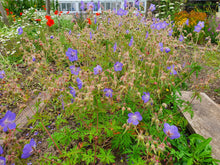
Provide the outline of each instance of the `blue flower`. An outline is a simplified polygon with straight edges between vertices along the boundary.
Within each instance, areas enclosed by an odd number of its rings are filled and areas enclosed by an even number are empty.
[[[4,133],[5,132],[9,129],[15,129],[16,127],[16,123],[14,121],[16,117],[16,114],[10,111],[7,111],[5,115],[1,120],[0,118],[0,126],[4,127],[3,128]]]
[[[162,29],[161,23],[157,23],[156,25],[155,23],[155,28],[158,30]]]
[[[162,53],[163,51],[163,43],[159,43],[160,49]]]
[[[35,56],[34,58],[33,56],[32,61],[34,61],[35,63],[36,59]]]
[[[70,66],[71,74],[73,74],[78,75],[79,73],[79,71],[81,71],[80,67]]]
[[[3,149],[1,145],[0,148],[0,155],[3,154]]]
[[[90,41],[92,38],[92,32],[90,32]]]
[[[151,29],[155,29],[156,28],[156,24],[154,23],[150,25]]]
[[[202,28],[198,25],[197,25],[193,28],[195,28],[194,31],[199,33]]]
[[[69,32],[69,35],[71,35],[71,29]]]
[[[133,125],[137,125],[140,123],[138,122],[142,120],[142,116],[141,116],[140,112],[136,112],[134,113],[130,113],[128,114],[129,120],[128,118],[128,123],[132,123]]]
[[[126,34],[130,33],[129,32],[129,30],[126,30]]]
[[[172,37],[173,30],[172,28],[168,33],[170,37],[171,35]]]
[[[0,70],[0,79],[3,79],[5,77],[5,73],[3,69],[1,72]]]
[[[129,43],[129,47],[132,46],[133,42],[133,37],[132,35],[130,42]]]
[[[143,92],[144,96],[143,94],[142,99],[144,102],[145,103],[147,103],[149,101],[150,97],[150,93],[149,92],[145,93],[147,92]]]
[[[126,15],[127,15],[128,11],[124,10],[121,8],[117,11],[117,15],[121,16]]]
[[[30,140],[30,143],[25,145],[23,149],[23,152],[21,158],[24,159],[28,158],[29,157],[34,153],[34,149],[36,148],[36,143],[33,138]]]
[[[127,5],[127,0],[124,0],[124,9],[126,9]]]
[[[166,68],[172,71],[169,73],[172,75],[176,75],[177,73],[175,69],[174,70],[175,65],[172,65],[169,67]]]
[[[72,61],[70,62],[74,61],[78,60],[77,54],[77,50],[73,50],[72,48],[68,48],[67,53],[66,51],[66,56],[68,56],[70,61]]]
[[[165,52],[168,53],[171,51],[170,48],[165,48]]]
[[[150,9],[152,13],[156,8],[154,4],[151,4],[149,8],[149,11]]]
[[[102,72],[102,67],[98,65],[94,68],[94,74],[96,75]]]
[[[6,161],[5,157],[1,157],[0,155],[0,165],[6,165]]]
[[[97,22],[97,18],[95,16],[94,23],[95,25]]]
[[[94,3],[93,2],[89,2],[88,1],[87,6],[88,11],[89,9],[93,10],[94,6]]]
[[[147,30],[145,39],[147,39],[149,34],[149,32]]]
[[[116,41],[113,48],[114,50],[113,51],[115,52],[117,48],[117,44]]]
[[[81,6],[80,8],[83,12],[85,7],[85,6],[83,1],[81,1]]]
[[[18,35],[20,35],[24,32],[23,31],[22,27],[19,27],[18,30]]]
[[[75,97],[75,93],[76,93],[74,88],[70,86],[69,88],[71,89],[70,91],[70,95],[71,93],[73,97]]]
[[[100,8],[100,1],[98,1],[98,11]]]
[[[199,21],[197,25],[201,27],[202,29],[204,26],[204,21]]]
[[[187,24],[185,25],[189,25],[189,19],[187,19],[185,23]]]
[[[161,23],[161,28],[164,29],[169,25],[166,21],[165,21]]]
[[[178,132],[178,128],[174,125],[170,126],[168,123],[164,123],[164,129],[163,130],[165,134],[169,137],[171,138],[169,139],[176,139],[180,137],[180,133]]]
[[[113,90],[109,88],[106,88],[102,91],[104,91],[106,96],[108,97],[112,97],[112,94]]]
[[[179,40],[180,41],[182,42],[184,39],[184,38],[181,34]]]
[[[76,80],[77,82],[78,88],[81,89],[83,84],[81,80],[79,79],[81,78],[77,78]]]
[[[135,5],[139,6],[140,1],[139,0],[135,0]]]
[[[123,66],[123,64],[119,62],[116,62],[114,65],[114,70],[117,71],[121,71]]]
[[[54,36],[50,36],[51,39],[54,39]]]

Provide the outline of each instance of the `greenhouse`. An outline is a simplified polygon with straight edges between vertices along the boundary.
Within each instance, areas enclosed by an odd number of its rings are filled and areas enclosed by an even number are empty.
[[[98,11],[98,0],[94,1],[93,0],[94,6],[93,13],[94,11],[94,13],[103,11],[108,10],[113,10],[115,9],[116,11],[120,9],[120,8],[124,8],[124,0],[101,0],[100,3],[101,8]],[[64,13],[69,11],[70,13],[74,13],[82,11],[80,7],[81,7],[81,0],[60,0],[58,1],[59,5],[59,10],[64,12]],[[128,0],[127,3],[128,7],[130,8],[135,6],[137,9],[141,10],[141,12],[145,13],[145,6],[147,1],[145,0],[140,1],[140,6],[135,5],[135,1]],[[86,7],[88,2],[91,2],[88,0],[84,0],[85,7],[85,11],[86,11]]]

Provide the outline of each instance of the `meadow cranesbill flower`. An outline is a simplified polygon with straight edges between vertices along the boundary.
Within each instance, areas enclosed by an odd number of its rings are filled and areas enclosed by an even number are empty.
[[[172,75],[176,75],[177,73],[175,69],[174,70],[175,65],[172,65],[169,67],[166,68],[172,71],[169,73]]]
[[[161,28],[164,29],[169,25],[166,21],[165,21],[161,23]]]
[[[34,153],[34,149],[36,148],[36,143],[33,138],[30,140],[30,143],[26,144],[23,149],[23,152],[21,158],[24,159],[25,159],[29,157]]]
[[[5,115],[1,120],[0,118],[0,126],[4,127],[3,128],[3,131],[6,132],[7,132],[8,129],[15,129],[16,127],[16,123],[14,121],[16,117],[16,114],[8,110]]]
[[[19,27],[18,30],[18,35],[20,35],[24,32],[23,31],[22,27]]]
[[[6,165],[6,161],[5,157],[1,157],[0,155],[0,165]]]
[[[149,92],[145,93],[147,92],[143,92],[144,96],[143,94],[142,99],[144,102],[145,103],[147,103],[149,101],[150,97],[150,93]]]
[[[73,74],[78,75],[79,73],[79,71],[81,71],[80,67],[70,66],[71,74]]]
[[[112,97],[112,94],[113,90],[109,88],[105,88],[103,91],[105,92],[105,96],[110,97]]]
[[[126,9],[127,5],[127,0],[124,0],[124,9]]]
[[[184,38],[181,34],[179,40],[180,41],[182,42],[184,39]]]
[[[102,72],[102,67],[98,65],[94,68],[94,74],[96,75]]]
[[[168,33],[170,37],[171,35],[172,37],[173,30],[172,28]]]
[[[121,16],[126,15],[127,15],[128,12],[127,11],[122,9],[121,7],[117,12],[117,15]]]
[[[152,13],[156,8],[154,4],[151,4],[149,8],[149,11],[150,9]]]
[[[89,9],[92,10],[93,10],[94,6],[94,3],[93,2],[89,2],[88,1],[87,6],[88,11]]]
[[[50,36],[51,39],[54,39],[54,36]]]
[[[81,78],[78,78],[76,79],[78,88],[81,89],[83,84],[81,80],[79,79]]]
[[[163,52],[163,43],[160,42],[159,44],[161,52]]]
[[[189,19],[187,19],[185,23],[187,24],[185,25],[189,25]]]
[[[135,5],[139,6],[140,2],[139,0],[135,0]]]
[[[117,71],[121,71],[123,66],[123,64],[119,62],[116,62],[114,65],[114,70]]]
[[[95,25],[97,22],[97,18],[95,16],[94,23]]]
[[[155,28],[158,30],[162,29],[161,24],[162,23],[157,23],[156,25],[155,23]]]
[[[70,95],[71,93],[73,97],[75,97],[75,93],[76,93],[74,88],[70,86],[68,87],[72,90],[70,90]]]
[[[128,118],[128,123],[132,123],[133,125],[137,125],[140,123],[138,122],[142,120],[142,116],[141,116],[140,112],[136,112],[134,113],[130,113],[128,114],[129,120]]]
[[[169,53],[171,51],[169,47],[168,49],[166,46],[165,51],[167,53]]]
[[[71,29],[69,32],[69,35],[71,35]]]
[[[83,1],[81,1],[81,5],[80,8],[83,12],[85,7],[85,6]]]
[[[100,8],[100,1],[98,1],[98,11]]]
[[[71,62],[78,60],[77,54],[77,50],[73,50],[72,48],[68,48],[67,52],[66,53],[67,58],[68,57]]]
[[[156,24],[154,23],[150,25],[151,29],[155,29],[156,28]]]
[[[3,154],[3,149],[1,145],[0,148],[0,155]]]
[[[180,137],[180,133],[178,132],[178,128],[174,125],[170,126],[168,123],[164,123],[164,129],[163,130],[165,134],[169,137],[171,138],[169,139],[176,139]]]
[[[130,33],[129,32],[129,30],[126,30],[126,34]]]
[[[90,41],[92,38],[92,32],[90,32]]]
[[[145,39],[147,39],[149,34],[149,32],[147,30]]]
[[[33,56],[32,61],[35,62],[36,60],[35,56],[34,58]]]
[[[197,25],[193,28],[195,28],[194,31],[199,33],[202,28],[198,25]]]
[[[115,52],[117,48],[117,43],[115,43],[113,48],[114,50],[113,51]]]
[[[129,46],[132,46],[133,42],[133,37],[132,35],[130,42],[129,41]]]
[[[197,25],[201,27],[202,29],[204,26],[204,21],[199,21]]]
[[[3,79],[5,77],[5,73],[3,69],[1,72],[0,70],[0,79]]]

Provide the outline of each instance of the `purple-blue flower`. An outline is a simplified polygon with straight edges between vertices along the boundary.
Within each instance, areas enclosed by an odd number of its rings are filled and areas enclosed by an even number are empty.
[[[81,1],[81,6],[80,8],[83,12],[85,7],[85,6],[83,1]]]
[[[182,42],[184,39],[184,38],[181,34],[179,40],[180,41]]]
[[[69,86],[70,90],[70,95],[71,93],[73,97],[75,97],[75,93],[76,93],[75,89],[73,87]]]
[[[0,70],[0,79],[3,79],[5,77],[5,73],[3,69],[1,72]]]
[[[129,46],[132,46],[133,42],[133,37],[132,35],[130,42],[129,41]]]
[[[161,23],[161,28],[164,29],[169,25],[166,21],[165,21]]]
[[[134,112],[136,113],[130,113],[128,114],[129,120],[128,118],[128,123],[132,123],[133,125],[137,125],[140,123],[138,122],[142,120],[142,117],[140,113],[138,112]]]
[[[145,39],[147,39],[149,34],[149,32],[147,30]]]
[[[204,21],[199,21],[197,25],[201,27],[202,29],[204,26]]]
[[[92,32],[90,32],[90,41],[92,38]]]
[[[155,26],[156,29],[158,30],[162,29],[161,23],[156,23]]]
[[[165,51],[167,53],[169,53],[171,51],[169,47],[168,49],[166,46]]]
[[[142,99],[144,102],[145,103],[147,103],[149,101],[150,97],[150,93],[149,92],[145,93],[147,92],[143,92],[144,96],[143,94]]]
[[[178,132],[178,128],[174,125],[170,126],[168,123],[164,123],[164,129],[163,130],[165,134],[169,137],[171,138],[169,139],[176,139],[180,137],[180,133]]]
[[[117,71],[121,71],[123,66],[123,64],[119,62],[116,62],[114,65],[114,70]]]
[[[36,143],[33,138],[30,140],[30,143],[25,145],[23,149],[23,152],[21,158],[24,159],[28,158],[29,157],[34,153],[34,149],[36,148]]]
[[[121,8],[117,11],[117,15],[122,16],[127,14],[128,13],[127,10],[124,10]]]
[[[5,132],[9,129],[15,129],[16,127],[16,123],[14,121],[16,117],[16,114],[8,110],[5,115],[1,120],[0,118],[0,126],[4,127],[3,128],[4,133]]]
[[[127,5],[127,0],[124,0],[124,9],[126,9]]]
[[[172,71],[169,73],[172,75],[176,75],[177,73],[175,69],[174,70],[175,66],[176,65],[172,65],[169,67],[166,68]]]
[[[81,89],[83,84],[81,80],[79,79],[81,78],[78,78],[76,79],[78,88]]]
[[[1,145],[0,148],[0,155],[3,154],[3,149]]]
[[[185,25],[189,25],[189,19],[187,19],[185,23],[187,24]]]
[[[54,39],[54,36],[50,36],[51,39]]]
[[[94,74],[96,75],[102,72],[102,67],[99,65],[97,65],[94,69]]]
[[[151,4],[149,8],[149,11],[150,9],[152,13],[156,8],[154,4]]]
[[[66,51],[66,56],[70,58],[68,59],[72,62],[78,60],[77,54],[77,50],[73,50],[72,48],[68,48],[67,53]]]
[[[135,0],[135,5],[139,6],[140,2],[139,0]]]
[[[6,161],[5,157],[1,157],[0,155],[0,165],[6,165]]]
[[[19,27],[18,30],[18,35],[20,35],[24,32],[23,31],[22,27]]]
[[[172,37],[173,30],[172,28],[168,33],[170,37],[171,35]]]
[[[150,25],[151,29],[155,29],[156,28],[156,24],[154,23]]]
[[[114,52],[116,52],[117,47],[117,43],[115,42],[113,49],[114,49]]]
[[[35,62],[36,60],[35,56],[34,58],[33,56],[32,61]]]
[[[129,32],[129,30],[126,30],[126,34],[130,33]]]
[[[98,1],[98,11],[100,8],[100,1]]]
[[[197,25],[193,28],[195,28],[194,31],[199,33],[202,28],[198,25]]]
[[[112,97],[112,94],[113,90],[109,88],[105,88],[103,91],[105,92],[105,96],[110,97]]]
[[[73,74],[78,75],[79,73],[79,71],[81,71],[80,67],[70,66],[71,74]]]
[[[71,35],[71,30],[69,30],[69,35]]]
[[[94,3],[93,2],[89,2],[88,4],[87,2],[87,7],[88,11],[89,9],[93,10],[94,6]]]
[[[97,18],[95,16],[94,20],[94,24],[98,23],[97,22]]]
[[[163,43],[160,42],[159,44],[161,52],[163,52]]]

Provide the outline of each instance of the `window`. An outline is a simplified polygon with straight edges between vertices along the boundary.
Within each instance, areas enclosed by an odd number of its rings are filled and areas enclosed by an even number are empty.
[[[76,3],[72,3],[72,10],[70,11],[76,11]]]
[[[92,10],[97,11],[98,11],[98,3],[96,1],[94,4],[94,9]]]
[[[116,9],[116,4],[117,3],[113,2],[112,1],[111,10]]]
[[[144,10],[146,6],[145,7],[145,2],[140,2],[140,7],[141,11],[145,11]]]
[[[121,7],[121,3],[117,3],[116,10],[118,11]]]
[[[67,3],[67,10],[65,11],[71,11],[71,3]]]
[[[110,7],[110,3],[108,1],[106,4],[106,10],[112,9]]]
[[[64,3],[62,3],[62,11],[66,11],[66,4]]]
[[[60,2],[59,7],[59,11],[62,11],[62,4]]]
[[[101,10],[105,11],[106,10],[105,3],[101,2]]]

